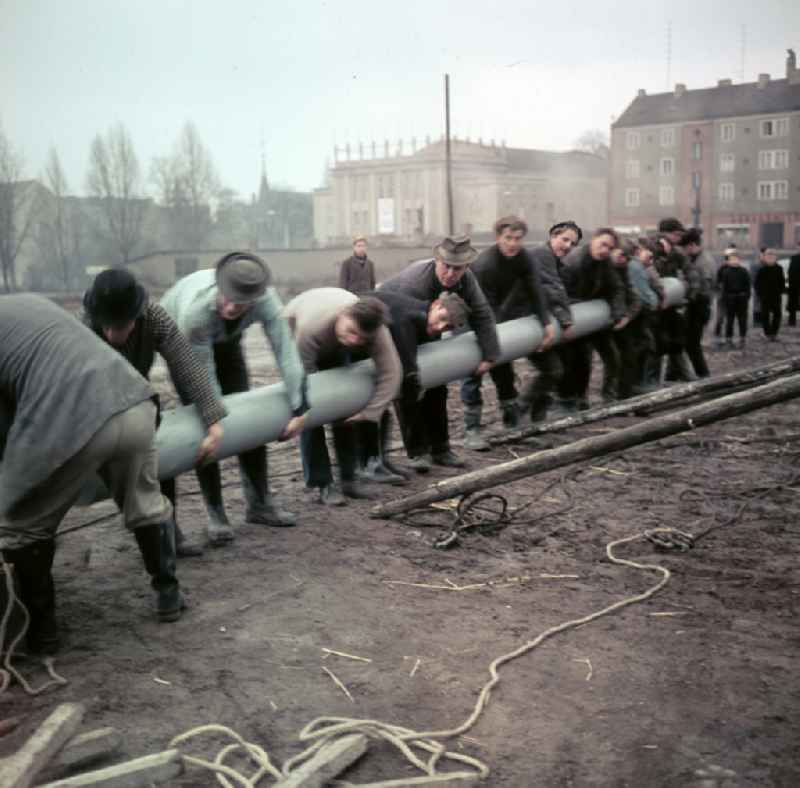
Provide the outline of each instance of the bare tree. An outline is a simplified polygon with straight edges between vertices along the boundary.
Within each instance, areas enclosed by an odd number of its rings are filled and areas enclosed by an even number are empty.
[[[0,265],[2,269],[3,283],[6,292],[11,292],[17,289],[16,265],[18,255],[30,233],[36,212],[36,184],[32,181],[22,181],[24,165],[23,158],[13,147],[4,133],[0,128]]]
[[[608,133],[600,129],[591,129],[586,131],[575,141],[574,145],[575,149],[592,153],[603,158],[608,158],[609,152],[609,138]]]
[[[52,197],[38,224],[35,235],[45,266],[58,269],[60,279],[66,291],[78,285],[77,268],[80,262],[81,246],[82,213],[77,200],[68,196],[68,184],[56,149],[51,147],[46,164],[43,180],[52,193]]]
[[[172,155],[154,159],[151,168],[151,179],[157,188],[159,201],[168,210],[174,242],[196,248],[201,246],[207,241],[212,225],[210,203],[220,192],[220,182],[210,155],[203,143],[195,126],[191,121],[187,121],[182,130]]]
[[[87,186],[89,193],[100,201],[108,235],[115,247],[122,265],[127,264],[136,245],[140,242],[147,201],[142,198],[140,190],[140,168],[129,133],[121,123],[109,129],[105,136],[97,135],[91,145]]]

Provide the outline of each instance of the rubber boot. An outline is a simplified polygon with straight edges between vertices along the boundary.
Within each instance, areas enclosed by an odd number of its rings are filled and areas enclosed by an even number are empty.
[[[482,405],[465,405],[464,409],[465,427],[465,431],[464,448],[473,451],[489,451],[491,447],[482,434],[481,425]]]
[[[173,478],[169,479],[161,480],[160,485],[161,492],[171,503],[173,512],[172,519],[175,528],[176,548],[176,555],[179,557],[193,557],[202,556],[204,551],[202,546],[187,540],[177,523],[176,490],[176,480]]]
[[[157,593],[156,602],[156,612],[160,621],[171,622],[178,620],[186,606],[176,576],[176,561],[174,525],[170,520],[164,523],[144,526],[134,529],[134,534],[141,553],[146,570],[151,577],[151,585]]]
[[[677,353],[669,354],[668,369],[668,374],[671,370],[673,377],[669,380],[688,382],[697,380],[697,377],[692,368],[689,359],[685,352],[679,352]]]
[[[295,526],[297,522],[295,515],[281,509],[270,493],[268,487],[266,447],[262,447],[238,455],[242,484],[247,506],[245,518],[247,522],[276,527],[288,527]]]
[[[412,477],[405,469],[399,467],[392,462],[389,456],[389,449],[391,444],[392,426],[392,418],[388,409],[382,416],[379,428],[379,450],[381,463],[386,470],[390,473],[400,477],[406,482]]]
[[[516,398],[512,399],[499,401],[502,417],[503,427],[510,430],[518,429],[520,420],[519,411]]]
[[[212,463],[196,468],[196,473],[206,508],[208,519],[207,533],[209,544],[214,547],[220,547],[234,540],[235,534],[226,514],[222,498],[221,476],[218,463]]]
[[[20,548],[3,551],[4,560],[14,565],[18,588],[18,599],[25,605],[30,618],[26,639],[27,648],[30,653],[53,654],[57,652],[60,643],[55,615],[55,592],[52,574],[52,567],[55,549],[54,540],[41,540]]]

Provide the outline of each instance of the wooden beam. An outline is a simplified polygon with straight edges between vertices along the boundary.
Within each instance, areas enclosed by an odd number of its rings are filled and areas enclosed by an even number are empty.
[[[184,772],[184,763],[180,753],[176,748],[118,764],[46,784],[43,788],[139,788],[173,779]]]
[[[102,756],[109,755],[119,749],[122,741],[122,737],[119,731],[112,727],[107,727],[80,734],[69,741],[55,758],[52,765],[55,768],[74,767],[85,764]]]
[[[539,451],[525,457],[447,479],[432,485],[421,492],[376,506],[369,513],[374,517],[387,517],[426,506],[431,503],[508,483],[543,472],[697,428],[716,421],[733,417],[800,396],[800,375],[793,375],[749,390],[685,408],[673,413],[643,421],[635,425],[600,436],[579,440],[551,450]]]
[[[28,788],[33,784],[37,774],[46,767],[68,740],[74,736],[82,721],[85,709],[82,704],[68,703],[58,705],[34,733],[16,753],[0,761],[0,788]]]
[[[367,748],[367,737],[362,734],[351,734],[340,738],[324,746],[307,761],[285,778],[276,784],[273,788],[321,788],[362,756]]]

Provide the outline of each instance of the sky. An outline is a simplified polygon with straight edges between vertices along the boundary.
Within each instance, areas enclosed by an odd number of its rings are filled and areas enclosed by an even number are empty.
[[[505,140],[509,146],[561,150],[570,148],[585,129],[607,128],[642,88],[656,94],[681,81],[691,89],[715,85],[720,77],[742,82],[742,33],[744,29],[744,81],[755,81],[761,71],[783,78],[787,47],[800,51],[800,2],[796,0],[671,0],[667,2],[573,0],[527,1],[425,0],[190,0],[0,0],[0,127],[25,160],[25,177],[41,177],[50,148],[58,150],[72,194],[84,194],[89,148],[93,137],[119,122],[129,130],[143,171],[143,191],[156,193],[148,179],[152,158],[170,154],[186,121],[193,121],[224,183],[245,199],[259,187],[262,143],[270,182],[303,190],[319,187],[336,145],[417,139],[443,134],[443,73],[450,73],[452,130],[459,137]],[[668,68],[668,28],[671,32],[671,64]]]

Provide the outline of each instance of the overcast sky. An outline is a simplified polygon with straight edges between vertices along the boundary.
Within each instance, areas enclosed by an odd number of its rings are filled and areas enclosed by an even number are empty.
[[[690,88],[714,85],[719,78],[741,79],[742,26],[746,31],[744,81],[754,81],[760,71],[783,77],[787,46],[800,51],[800,3],[796,0],[671,0],[667,2],[575,0],[531,1],[347,0],[0,0],[0,126],[25,157],[27,177],[40,175],[50,146],[58,148],[73,193],[84,193],[89,144],[94,135],[121,121],[129,130],[146,176],[153,156],[169,154],[185,120],[194,120],[225,184],[245,197],[258,188],[262,133],[270,180],[303,189],[318,187],[335,143],[433,136],[443,131],[442,74],[451,73],[453,131],[460,136],[505,139],[512,146],[565,149],[587,128],[607,128],[641,88],[662,93],[667,87],[667,24],[672,23],[671,83],[684,82]]]

